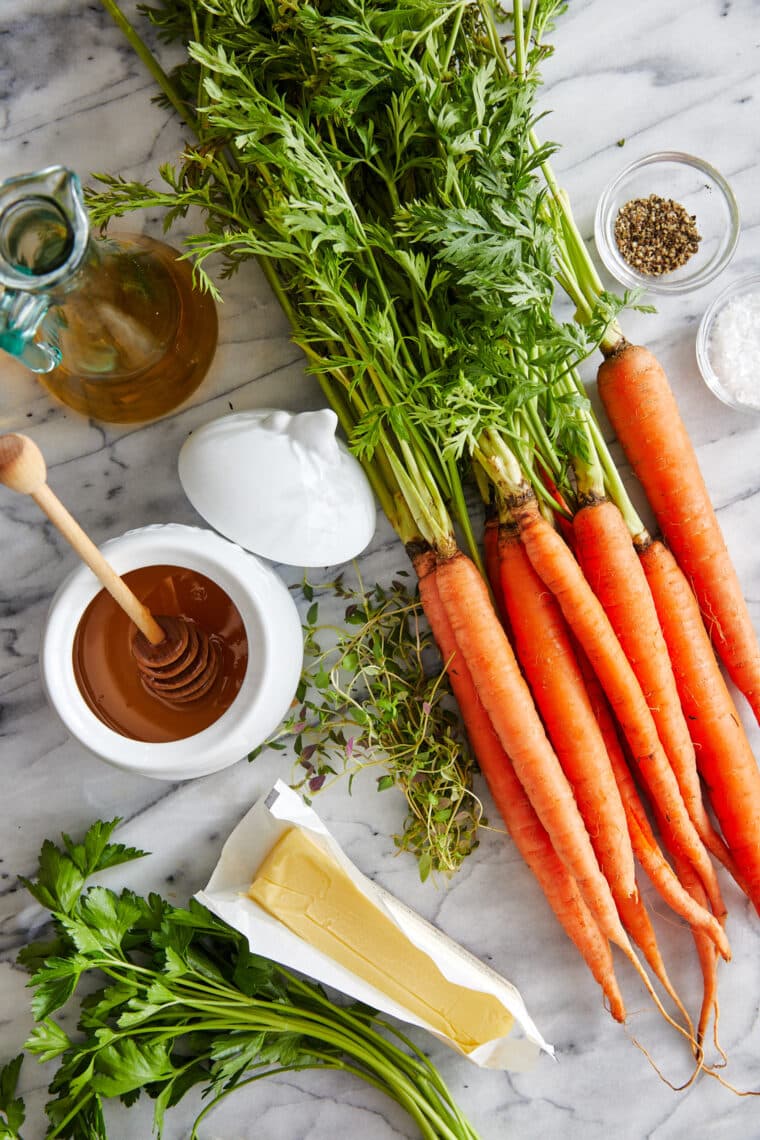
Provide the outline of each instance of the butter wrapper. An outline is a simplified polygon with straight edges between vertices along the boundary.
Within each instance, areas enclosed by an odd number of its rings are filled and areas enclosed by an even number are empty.
[[[206,888],[196,894],[197,900],[247,938],[252,951],[297,971],[401,1021],[424,1028],[481,1067],[524,1072],[533,1067],[541,1051],[554,1055],[553,1047],[545,1042],[529,1015],[518,989],[397,899],[363,875],[348,858],[313,810],[281,780],[273,789],[253,806],[228,838]],[[430,960],[448,982],[480,994],[492,995],[514,1019],[508,1034],[482,1042],[467,1051],[458,1042],[324,952],[312,946],[246,895],[260,866],[282,835],[295,826],[339,865],[357,889],[406,936],[407,940]]]

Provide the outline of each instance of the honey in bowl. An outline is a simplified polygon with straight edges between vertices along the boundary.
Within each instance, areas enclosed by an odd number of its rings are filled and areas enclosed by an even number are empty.
[[[199,699],[183,705],[173,705],[147,690],[131,650],[136,631],[132,622],[106,591],[102,589],[88,606],[79,623],[73,643],[73,667],[79,689],[92,712],[111,729],[133,740],[152,743],[177,741],[199,733],[219,719],[235,699],[245,676],[249,649],[244,623],[233,601],[214,581],[192,569],[169,565],[156,565],[133,570],[121,576],[129,587],[153,614],[179,617],[200,627],[218,647],[222,658],[215,685]]]

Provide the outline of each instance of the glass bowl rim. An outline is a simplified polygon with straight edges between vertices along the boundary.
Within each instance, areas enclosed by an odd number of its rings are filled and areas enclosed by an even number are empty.
[[[664,150],[650,153],[634,160],[609,181],[599,198],[594,216],[594,234],[596,249],[607,270],[621,283],[627,286],[661,294],[684,294],[706,285],[717,277],[728,265],[736,250],[740,234],[740,215],[737,199],[728,181],[713,165],[703,159],[682,151]],[[718,187],[727,205],[729,213],[729,225],[726,246],[712,264],[687,279],[679,281],[666,281],[640,274],[629,266],[607,239],[606,224],[615,194],[623,183],[633,174],[643,167],[668,162],[701,171]]]
[[[709,339],[712,326],[718,314],[731,299],[744,293],[754,285],[760,293],[760,273],[748,273],[736,278],[719,292],[713,299],[703,314],[698,327],[696,339],[696,357],[699,370],[705,383],[712,393],[727,406],[750,415],[760,415],[760,407],[753,407],[731,397],[725,390],[710,361],[709,348]]]

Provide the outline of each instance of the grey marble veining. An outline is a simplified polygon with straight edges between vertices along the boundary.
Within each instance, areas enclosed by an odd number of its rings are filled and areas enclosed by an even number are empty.
[[[352,796],[338,783],[314,803],[357,865],[514,981],[559,1057],[522,1076],[481,1072],[435,1043],[426,1042],[463,1108],[487,1140],[749,1140],[760,1135],[760,1108],[705,1077],[687,1092],[675,1093],[661,1083],[633,1041],[639,1041],[674,1084],[689,1076],[687,1050],[664,1025],[622,963],[618,969],[631,1017],[625,1030],[611,1022],[591,979],[508,840],[497,830],[485,832],[480,847],[448,886],[419,883],[413,862],[395,854],[389,837],[399,828],[403,808],[396,793],[377,794],[370,776],[359,778]],[[129,776],[98,762],[71,741],[44,700],[37,665],[38,644],[50,596],[75,557],[28,501],[1,493],[0,504],[0,1059],[17,1052],[31,1026],[24,974],[14,966],[15,952],[39,927],[41,913],[19,887],[16,876],[31,873],[41,840],[65,830],[76,834],[95,817],[124,816],[124,838],[154,851],[150,859],[121,871],[119,881],[184,902],[205,880],[226,835],[256,797],[289,769],[275,752],[202,780],[175,785]],[[605,183],[621,165],[656,148],[688,150],[713,162],[731,181],[742,211],[742,237],[730,275],[756,270],[760,253],[759,159],[760,7],[756,0],[642,0],[636,5],[600,0],[573,0],[556,33],[557,53],[546,65],[544,136],[562,143],[555,166],[572,197],[583,233],[590,238],[594,206]],[[0,374],[0,430],[28,430],[47,455],[52,485],[98,542],[137,525],[161,521],[198,522],[177,481],[176,454],[188,431],[232,408],[318,406],[319,397],[288,337],[287,324],[259,273],[251,266],[225,286],[220,349],[207,381],[178,413],[153,425],[123,428],[94,424],[53,403],[33,377],[4,357]],[[147,177],[177,152],[183,133],[168,112],[150,103],[153,86],[97,4],[77,0],[3,0],[0,4],[0,170],[3,175],[61,161],[79,170]],[[755,620],[760,629],[760,421],[731,412],[712,397],[698,377],[693,344],[700,314],[726,280],[725,276],[698,293],[660,301],[657,315],[626,317],[627,334],[651,344],[670,373]],[[203,1140],[324,1140],[329,1137],[394,1140],[415,1135],[409,1120],[382,1097],[345,1078],[329,1074],[304,1074],[271,1080],[228,1099],[202,1128]],[[732,1061],[724,1076],[742,1088],[760,1088],[760,921],[724,877],[734,961],[721,970],[721,1040]],[[688,933],[662,916],[657,931],[675,984],[696,1009],[701,987]],[[405,556],[383,521],[359,565],[367,580],[390,578]],[[29,1113],[26,1140],[44,1135],[42,1108],[49,1071],[27,1061],[24,1077]],[[151,1105],[111,1113],[111,1135],[118,1140],[144,1140],[150,1133]],[[183,1104],[168,1117],[166,1140],[186,1138],[195,1106]],[[150,214],[129,224],[159,235],[161,218]]]

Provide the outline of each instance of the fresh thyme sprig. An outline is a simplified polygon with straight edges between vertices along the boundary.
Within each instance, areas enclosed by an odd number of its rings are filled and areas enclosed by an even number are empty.
[[[310,606],[305,623],[305,665],[297,695],[298,706],[262,748],[283,748],[291,740],[297,767],[293,786],[315,795],[328,782],[347,775],[350,784],[359,772],[376,768],[378,791],[397,786],[404,794],[409,810],[402,833],[394,838],[398,848],[416,855],[421,880],[432,871],[451,874],[478,844],[478,826],[484,823],[481,804],[472,787],[475,765],[452,700],[445,674],[419,604],[402,571],[389,587],[349,586],[343,577],[318,588],[305,583],[303,589]],[[337,596],[344,606],[335,624],[320,621],[320,593],[330,607]]]

